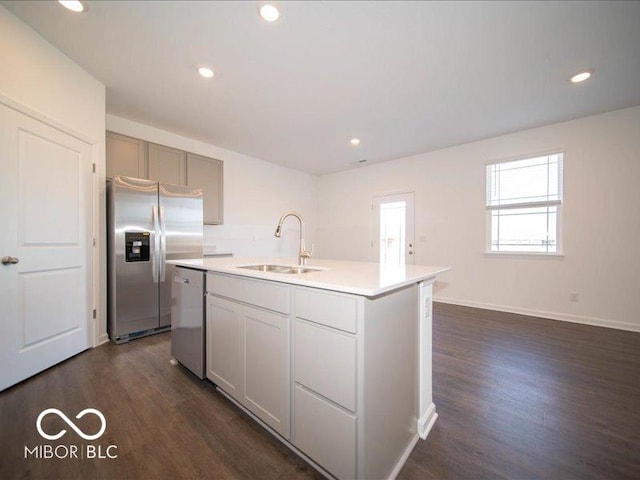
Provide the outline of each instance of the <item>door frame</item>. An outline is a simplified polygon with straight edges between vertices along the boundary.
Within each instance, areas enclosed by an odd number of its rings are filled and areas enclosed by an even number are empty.
[[[100,188],[100,178],[104,178],[104,162],[100,162],[101,154],[104,159],[104,141],[101,148],[101,144],[99,140],[75,129],[0,92],[0,104],[32,118],[79,140],[89,145],[91,149],[91,160],[94,166],[91,188],[92,204],[92,216],[89,220],[92,226],[92,239],[88,239],[90,244],[93,239],[92,259],[90,263],[92,284],[88,286],[93,295],[87,302],[93,305],[92,309],[95,313],[93,319],[88,318],[87,330],[90,336],[92,348],[108,341],[107,333],[101,334],[99,326],[104,324],[103,302],[100,261],[101,257],[106,254],[105,244],[100,233],[100,222],[106,222],[106,217],[101,211],[100,192],[104,193],[105,188]]]
[[[376,218],[376,208],[375,206],[376,198],[397,195],[413,195],[413,204],[411,221],[413,225],[413,234],[414,238],[412,243],[414,252],[413,255],[413,261],[415,265],[415,189],[404,189],[402,190],[396,190],[380,192],[373,192],[371,195],[371,204],[370,227],[370,244],[371,252],[370,257],[372,262],[379,263],[379,251],[376,247],[379,234],[379,223]]]

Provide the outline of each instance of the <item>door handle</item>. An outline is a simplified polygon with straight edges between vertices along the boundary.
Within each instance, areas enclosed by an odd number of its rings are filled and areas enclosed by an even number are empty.
[[[166,267],[166,260],[167,256],[166,247],[166,230],[165,211],[163,206],[159,206],[159,211],[160,237],[160,260],[159,264],[160,276],[160,283],[165,283]]]
[[[160,242],[160,232],[158,215],[159,216],[157,205],[152,205],[152,217],[154,229],[153,238],[153,247],[154,245],[153,254],[151,257],[152,261],[152,275],[154,283],[158,283],[158,270]]]
[[[0,260],[3,265],[8,265],[15,264],[19,263],[19,259],[15,257],[7,256],[5,256]]]

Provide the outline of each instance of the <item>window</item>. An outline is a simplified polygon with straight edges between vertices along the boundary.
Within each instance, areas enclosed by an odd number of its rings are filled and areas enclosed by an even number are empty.
[[[562,199],[562,171],[563,153],[556,153],[547,155],[489,164],[486,169],[487,179],[486,205],[488,226],[488,252],[498,252],[548,254],[560,253],[560,219]]]

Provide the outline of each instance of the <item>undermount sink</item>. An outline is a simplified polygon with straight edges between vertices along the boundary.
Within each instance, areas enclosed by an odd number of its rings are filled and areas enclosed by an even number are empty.
[[[236,268],[248,269],[265,272],[279,273],[292,274],[296,274],[312,272],[319,271],[323,269],[314,268],[303,266],[289,266],[285,265],[263,264],[254,265],[240,266]]]

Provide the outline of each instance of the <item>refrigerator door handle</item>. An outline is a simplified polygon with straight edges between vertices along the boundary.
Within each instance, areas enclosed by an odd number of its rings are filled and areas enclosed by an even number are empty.
[[[165,283],[166,267],[166,229],[165,214],[164,207],[160,205],[159,209],[160,217],[160,253],[159,257],[160,277],[160,283]]]
[[[152,264],[152,275],[154,283],[158,283],[158,268],[160,248],[160,234],[159,215],[158,206],[153,204],[152,208],[152,212],[154,231],[154,240],[153,238],[154,250],[151,256]]]

